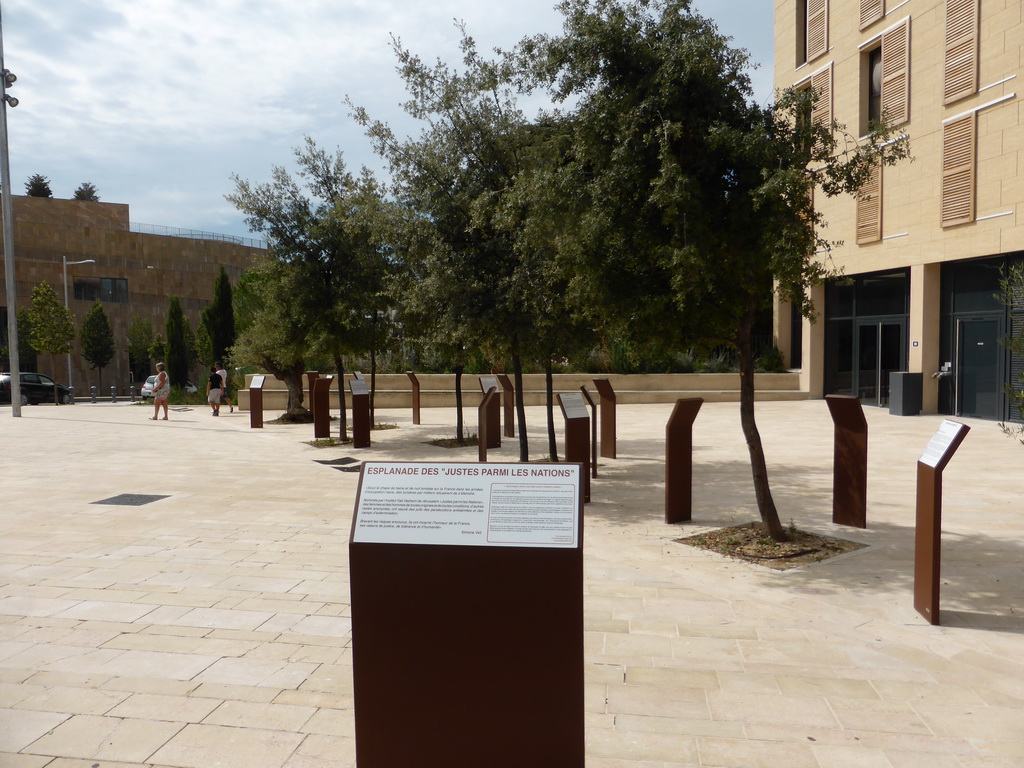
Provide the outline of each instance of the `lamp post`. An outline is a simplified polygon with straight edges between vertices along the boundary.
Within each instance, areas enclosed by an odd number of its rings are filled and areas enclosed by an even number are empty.
[[[67,267],[71,266],[96,263],[94,259],[88,259],[68,262],[66,255],[62,255],[63,266],[64,305],[66,310],[70,311],[69,306],[68,284],[67,275]],[[71,352],[67,352],[67,364],[68,386],[73,387],[72,378]]]
[[[8,342],[11,382],[12,416],[21,417],[20,363],[18,357],[18,341],[16,289],[14,258],[13,213],[12,209],[9,156],[8,151],[7,106],[16,107],[19,101],[5,92],[17,80],[16,76],[4,67],[2,35],[2,26],[0,26],[0,210],[2,217],[7,308],[8,306]]]

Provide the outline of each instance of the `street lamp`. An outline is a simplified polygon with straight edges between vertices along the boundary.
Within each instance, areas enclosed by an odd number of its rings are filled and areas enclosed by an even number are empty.
[[[94,259],[88,259],[68,262],[66,255],[62,255],[63,266],[64,305],[66,310],[70,311],[69,308],[68,282],[67,277],[67,267],[71,266],[96,263]],[[67,354],[68,387],[72,387],[72,373],[71,354],[70,350]]]

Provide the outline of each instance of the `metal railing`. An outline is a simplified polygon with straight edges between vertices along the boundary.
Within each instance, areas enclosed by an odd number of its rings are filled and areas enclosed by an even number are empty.
[[[218,241],[232,243],[248,247],[263,249],[267,249],[267,243],[263,240],[239,237],[203,231],[131,222],[130,231],[141,234],[148,234],[192,239]]]

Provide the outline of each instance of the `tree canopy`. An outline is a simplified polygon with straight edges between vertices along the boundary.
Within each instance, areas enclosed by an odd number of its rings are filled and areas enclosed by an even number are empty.
[[[194,344],[190,339],[191,333],[178,296],[174,295],[169,298],[169,304],[165,327],[166,339],[166,369],[172,386],[184,386],[187,381],[191,364],[191,353],[190,346]]]
[[[102,370],[113,358],[115,350],[115,341],[113,332],[100,300],[96,300],[82,323],[80,341],[83,357],[89,364],[92,370],[100,369],[100,385],[102,388]]]
[[[99,202],[100,200],[96,187],[90,182],[84,182],[76,188],[71,199],[83,201]]]
[[[25,182],[26,195],[34,197],[52,198],[53,197],[48,178],[40,174],[34,174]]]

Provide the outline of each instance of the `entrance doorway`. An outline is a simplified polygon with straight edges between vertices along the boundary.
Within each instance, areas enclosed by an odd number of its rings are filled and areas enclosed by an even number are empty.
[[[906,324],[904,319],[896,320],[858,321],[856,338],[857,346],[856,358],[858,362],[855,389],[863,405],[887,406],[889,402],[889,377],[892,372],[905,370],[904,351],[906,347]]]
[[[956,415],[989,419],[998,419],[1002,417],[1003,397],[1002,383],[1004,379],[1001,362],[1002,350],[999,340],[1004,335],[1003,324],[1001,318],[957,318],[956,375]]]

